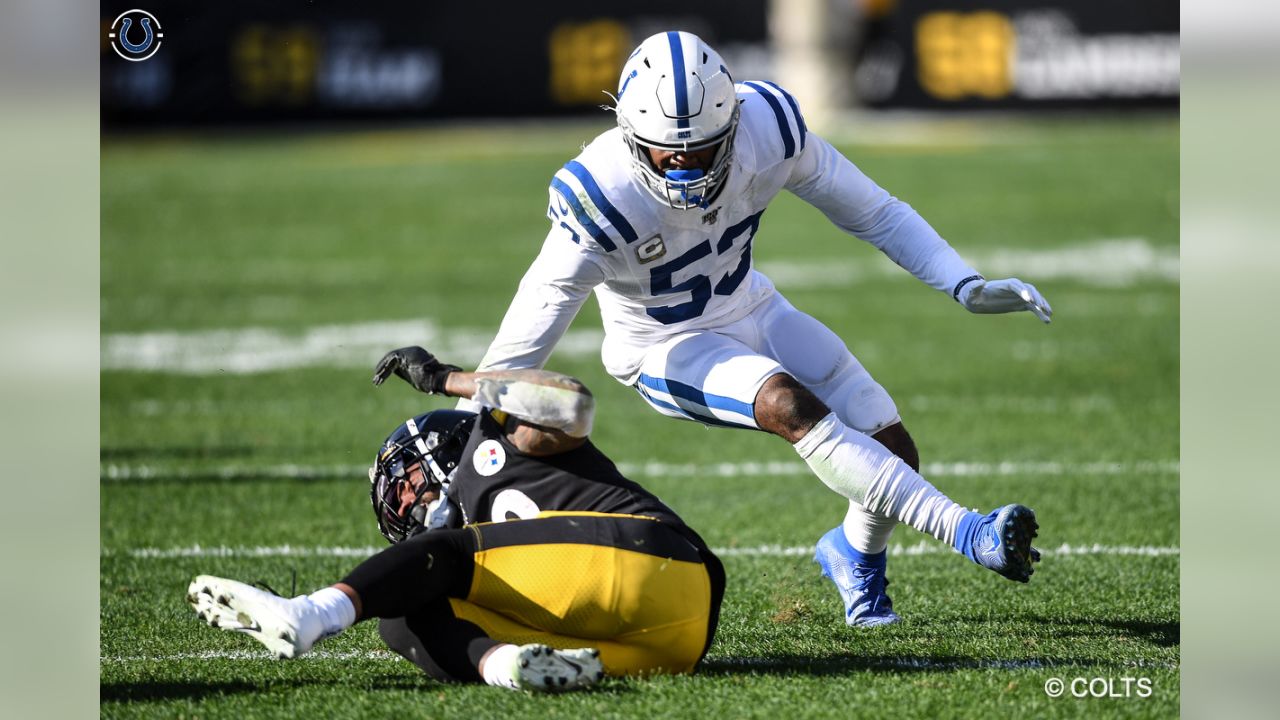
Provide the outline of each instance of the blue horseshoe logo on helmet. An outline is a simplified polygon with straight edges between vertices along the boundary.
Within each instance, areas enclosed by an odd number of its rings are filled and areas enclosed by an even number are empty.
[[[124,49],[135,54],[140,54],[146,51],[151,45],[154,39],[154,35],[151,25],[150,18],[145,17],[141,18],[141,24],[145,33],[145,38],[142,44],[134,44],[129,41],[128,36],[129,31],[132,25],[132,18],[126,17],[121,20],[121,29],[119,33],[119,40]]]

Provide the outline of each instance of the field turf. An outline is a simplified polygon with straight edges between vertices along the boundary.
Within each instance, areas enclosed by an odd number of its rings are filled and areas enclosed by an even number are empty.
[[[597,692],[550,698],[433,682],[382,648],[372,623],[326,641],[307,659],[278,663],[248,638],[207,628],[183,602],[186,584],[198,572],[266,582],[279,591],[308,592],[333,581],[383,542],[372,520],[363,470],[383,437],[405,416],[444,404],[396,383],[374,390],[368,379],[378,352],[419,338],[461,364],[476,363],[545,232],[546,185],[551,174],[603,125],[453,127],[360,133],[105,139],[102,153],[101,710],[104,717],[402,717],[728,718],[885,717],[1168,717],[1179,709],[1178,290],[1178,125],[1172,119],[962,122],[905,134],[851,128],[839,145],[870,176],[915,206],[965,254],[1037,284],[1056,309],[1052,326],[1027,315],[978,317],[885,263],[872,248],[841,234],[816,211],[785,194],[765,213],[754,252],[792,302],[833,328],[895,397],[932,480],[959,502],[985,510],[1015,500],[1037,510],[1045,556],[1029,586],[1010,584],[907,528],[896,530],[888,577],[903,624],[868,632],[846,628],[835,590],[821,578],[808,548],[843,516],[843,502],[802,470],[785,442],[754,433],[705,428],[660,417],[604,373],[597,357],[599,314],[590,300],[549,367],[581,377],[599,397],[595,442],[679,512],[723,554],[729,579],[720,630],[702,669],[695,676],[608,680]],[[1150,697],[1047,697],[1049,679],[1107,678],[1122,696],[1125,678],[1149,678]]]

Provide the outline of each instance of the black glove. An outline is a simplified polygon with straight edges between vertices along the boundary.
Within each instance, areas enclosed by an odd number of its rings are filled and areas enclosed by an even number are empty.
[[[372,380],[375,386],[381,385],[393,372],[419,391],[430,394],[444,394],[445,380],[450,373],[461,371],[461,367],[440,363],[429,351],[417,346],[413,346],[390,351],[377,363]]]

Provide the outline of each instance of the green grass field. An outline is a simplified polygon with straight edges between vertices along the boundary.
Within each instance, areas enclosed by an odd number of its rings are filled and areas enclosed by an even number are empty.
[[[804,549],[842,518],[844,502],[802,471],[795,453],[778,439],[666,420],[605,374],[598,361],[599,315],[590,301],[549,367],[581,377],[599,396],[596,442],[724,552],[729,581],[719,634],[696,676],[608,681],[596,692],[551,698],[435,683],[383,649],[371,623],[323,643],[312,657],[274,662],[251,639],[207,628],[183,602],[187,581],[200,572],[263,582],[304,593],[332,582],[383,542],[375,528],[362,469],[391,428],[406,416],[441,403],[396,384],[374,390],[368,378],[380,351],[416,340],[462,365],[476,362],[544,235],[547,179],[601,126],[459,128],[361,133],[104,140],[102,158],[101,711],[107,717],[772,717],[1168,717],[1179,709],[1178,301],[1178,125],[1171,119],[954,123],[890,143],[853,127],[842,149],[873,178],[913,205],[989,276],[1016,274],[1041,288],[1057,312],[1047,328],[1029,315],[976,317],[886,263],[873,249],[836,231],[817,211],[785,195],[766,213],[755,243],[756,259],[793,303],[831,326],[894,396],[919,446],[927,475],[959,502],[983,509],[1018,500],[1037,510],[1045,556],[1029,586],[1010,584],[904,527],[895,532],[889,575],[902,625],[867,632],[844,627],[839,599]],[[1078,678],[1149,678],[1150,697],[1049,698],[1045,681]]]

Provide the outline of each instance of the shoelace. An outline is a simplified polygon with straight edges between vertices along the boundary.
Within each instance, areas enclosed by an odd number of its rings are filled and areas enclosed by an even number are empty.
[[[294,597],[296,594],[296,585],[297,575],[296,568],[291,568],[291,590],[290,594],[286,596],[274,589],[263,580],[258,580],[251,583],[252,585],[269,592],[279,597]]]

